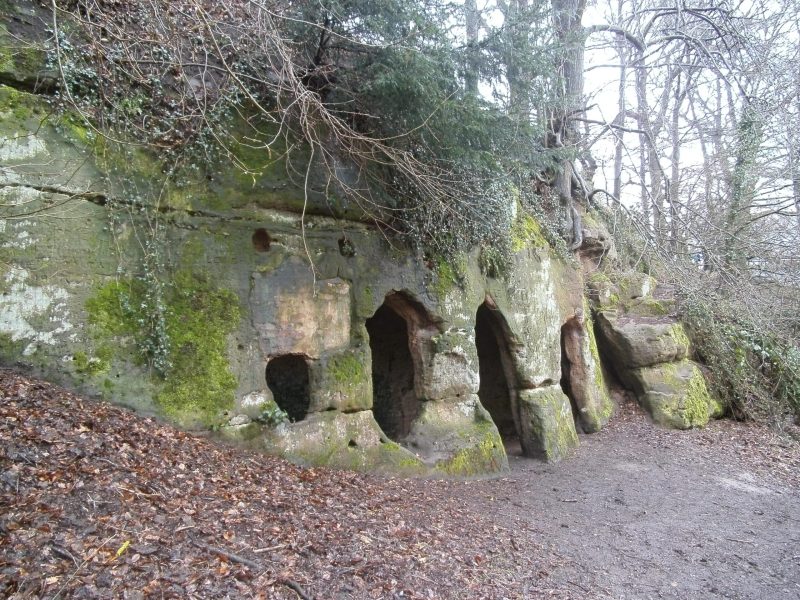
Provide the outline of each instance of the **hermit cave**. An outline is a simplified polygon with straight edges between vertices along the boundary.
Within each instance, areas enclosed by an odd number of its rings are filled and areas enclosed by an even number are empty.
[[[294,422],[301,421],[306,417],[310,403],[309,380],[309,369],[305,357],[301,355],[290,354],[276,357],[270,360],[266,368],[266,376],[267,384],[277,405],[286,413],[290,421]]]
[[[385,434],[395,441],[402,441],[410,432],[413,422],[419,414],[420,402],[415,392],[414,379],[414,366],[409,344],[409,324],[395,309],[384,303],[366,323],[372,356],[373,402],[373,410],[375,419]]]
[[[478,394],[481,403],[490,414],[505,444],[518,439],[517,420],[515,416],[515,386],[509,383],[514,381],[513,369],[504,319],[498,309],[489,307],[485,301],[478,309],[476,317],[475,341],[479,362],[480,384]]]

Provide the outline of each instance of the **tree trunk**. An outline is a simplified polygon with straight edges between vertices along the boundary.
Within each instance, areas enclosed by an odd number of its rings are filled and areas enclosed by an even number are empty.
[[[480,16],[478,10],[476,0],[465,0],[464,3],[466,34],[466,62],[464,74],[464,80],[465,90],[467,94],[477,98],[479,94],[479,48],[478,50]]]
[[[581,22],[585,7],[585,0],[551,0],[552,4],[556,39],[559,44],[559,57],[558,72],[560,76],[559,103],[553,117],[553,131],[562,146],[568,149],[574,147],[579,139],[573,118],[582,110],[584,53],[585,35]],[[580,224],[575,221],[577,214],[573,205],[572,190],[573,167],[570,160],[563,160],[555,186],[559,197],[566,228],[566,236],[572,240],[573,249],[579,243],[580,233]]]

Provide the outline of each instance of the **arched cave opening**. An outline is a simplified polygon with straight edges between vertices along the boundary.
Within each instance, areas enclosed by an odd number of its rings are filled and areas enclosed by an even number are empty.
[[[484,302],[478,309],[476,316],[475,341],[479,363],[480,384],[478,394],[481,403],[490,414],[507,448],[516,446],[519,436],[516,408],[516,387],[513,383],[515,380],[508,339],[504,325],[504,320],[501,313]]]
[[[302,421],[307,415],[310,403],[309,378],[309,368],[305,358],[301,355],[289,354],[272,358],[266,366],[266,381],[276,403],[287,415],[291,422]]]
[[[416,394],[414,383],[414,365],[410,348],[409,335],[409,324],[395,309],[384,303],[366,323],[372,356],[373,404],[374,417],[385,434],[394,441],[402,441],[410,432],[413,422],[419,413],[421,403]]]

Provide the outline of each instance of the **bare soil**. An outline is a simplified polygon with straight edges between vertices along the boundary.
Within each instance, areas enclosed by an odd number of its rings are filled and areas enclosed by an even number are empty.
[[[409,480],[295,466],[276,458],[219,445],[112,406],[79,398],[55,386],[0,370],[0,596],[15,598],[492,598],[800,598],[800,449],[797,443],[761,427],[720,420],[702,431],[676,432],[653,427],[633,404],[625,402],[609,427],[597,434],[581,437],[581,447],[572,457],[553,466],[513,456],[511,473],[497,478],[467,481]]]

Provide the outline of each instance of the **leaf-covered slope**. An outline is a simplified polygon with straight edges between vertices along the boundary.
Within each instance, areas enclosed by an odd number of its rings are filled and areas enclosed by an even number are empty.
[[[541,548],[522,540],[508,548],[512,534],[469,508],[452,487],[465,483],[380,479],[348,472],[300,468],[274,457],[242,452],[196,437],[107,404],[83,400],[55,386],[0,371],[0,594],[4,597],[117,597],[139,591],[146,597],[238,597],[297,598],[299,589],[306,597],[496,598],[520,583],[506,580],[511,561],[531,562],[531,557],[542,556]]]

